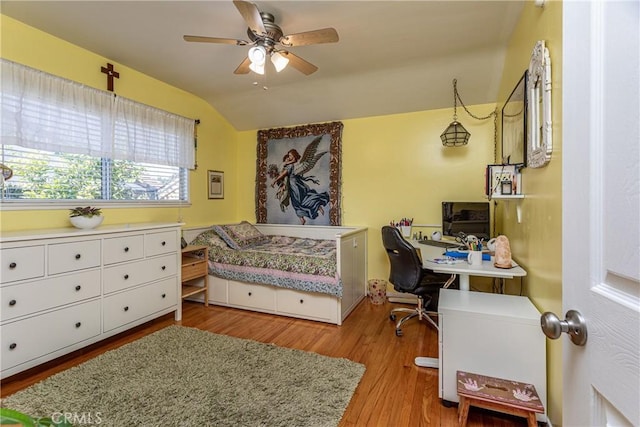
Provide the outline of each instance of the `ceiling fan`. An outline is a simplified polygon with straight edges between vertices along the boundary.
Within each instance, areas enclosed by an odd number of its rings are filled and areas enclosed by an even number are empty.
[[[316,44],[337,42],[339,38],[337,31],[333,28],[327,28],[292,34],[285,35],[280,27],[275,23],[275,19],[272,14],[260,11],[255,4],[242,0],[233,0],[234,4],[248,25],[247,33],[250,41],[236,39],[186,35],[182,36],[186,42],[203,42],[208,43],[231,44],[242,46],[251,45],[248,55],[236,69],[234,74],[246,74],[252,71],[263,75],[267,58],[269,58],[276,69],[279,72],[289,64],[294,68],[306,75],[314,73],[319,68],[280,46],[287,48]]]

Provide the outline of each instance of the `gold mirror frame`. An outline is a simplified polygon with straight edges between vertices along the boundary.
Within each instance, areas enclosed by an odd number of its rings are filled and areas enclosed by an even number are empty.
[[[528,130],[529,134],[527,140],[527,167],[536,168],[545,166],[551,160],[552,146],[551,91],[551,67],[549,53],[544,41],[538,41],[532,52],[528,71],[529,75],[528,84]]]

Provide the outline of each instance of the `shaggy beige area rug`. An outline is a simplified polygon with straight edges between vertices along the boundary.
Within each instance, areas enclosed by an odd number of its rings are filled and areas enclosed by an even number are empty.
[[[337,426],[365,370],[364,365],[347,360],[230,337],[181,326],[171,326],[136,341],[105,353],[89,361],[60,373],[2,400],[2,406],[18,410],[35,417],[63,413],[70,415],[78,425],[127,426]]]

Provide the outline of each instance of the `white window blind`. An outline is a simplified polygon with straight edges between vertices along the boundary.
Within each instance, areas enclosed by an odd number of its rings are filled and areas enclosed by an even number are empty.
[[[193,169],[195,162],[194,133],[194,120],[183,117],[65,79],[9,61],[2,59],[1,111],[2,115],[2,144],[13,145],[39,150],[87,155],[95,157]]]

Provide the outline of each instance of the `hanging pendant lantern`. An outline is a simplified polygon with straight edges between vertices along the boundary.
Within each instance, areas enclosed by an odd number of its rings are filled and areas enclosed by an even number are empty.
[[[457,89],[457,79],[453,79],[454,93],[454,113],[453,120],[450,124],[440,136],[443,144],[445,146],[451,147],[467,145],[471,134],[466,130],[462,124],[457,121],[457,100],[458,96]]]

